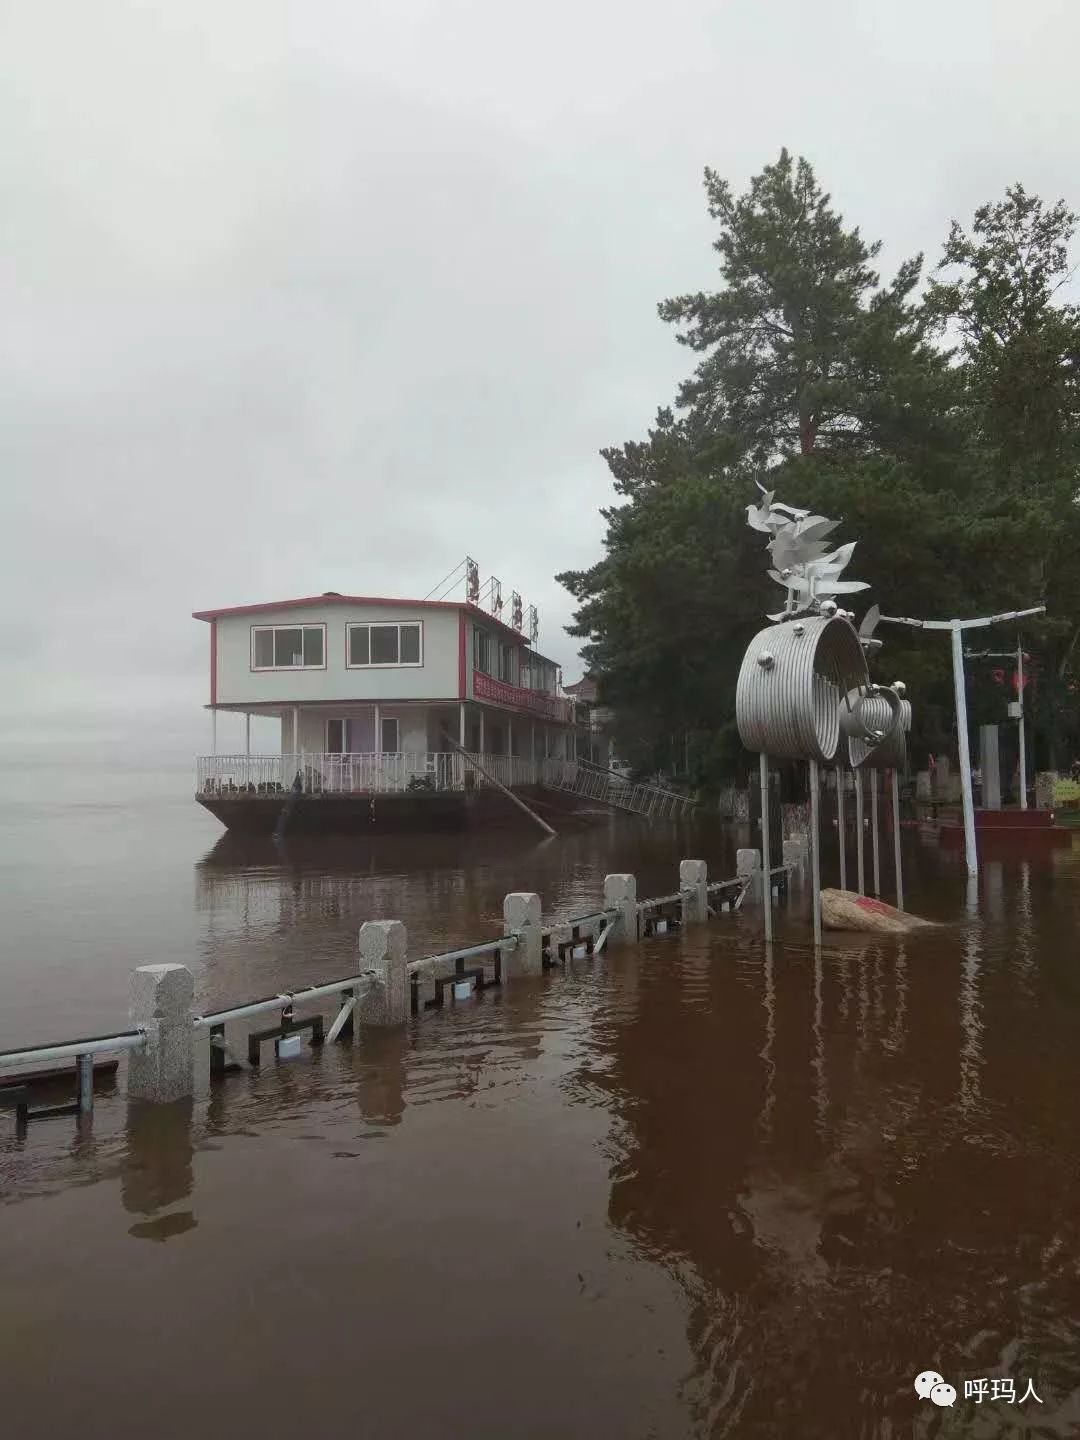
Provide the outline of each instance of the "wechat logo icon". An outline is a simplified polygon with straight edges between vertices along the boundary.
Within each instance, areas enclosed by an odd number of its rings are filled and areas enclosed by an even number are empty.
[[[921,1399],[928,1399],[938,1407],[950,1407],[954,1405],[957,1393],[954,1387],[946,1382],[938,1372],[927,1370],[917,1375],[914,1382],[914,1388]]]

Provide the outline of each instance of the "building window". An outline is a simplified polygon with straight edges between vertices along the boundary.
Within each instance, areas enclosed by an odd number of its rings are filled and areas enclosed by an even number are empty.
[[[386,717],[381,719],[380,725],[381,731],[381,751],[385,754],[395,754],[399,752],[399,723],[396,717]]]
[[[473,667],[475,671],[491,675],[491,662],[490,658],[491,646],[491,638],[488,632],[474,626],[473,633]]]
[[[383,666],[422,666],[422,624],[417,621],[400,623],[356,623],[347,625],[347,667],[352,668]]]
[[[517,647],[511,643],[499,643],[499,672],[498,677],[502,682],[517,685]]]
[[[252,627],[252,656],[251,669],[266,670],[325,667],[325,624],[309,626],[276,626]]]

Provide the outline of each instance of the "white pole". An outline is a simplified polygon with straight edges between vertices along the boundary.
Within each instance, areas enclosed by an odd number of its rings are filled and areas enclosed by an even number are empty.
[[[964,677],[961,621],[950,621],[955,699],[958,737],[959,764],[961,775],[966,864],[967,874],[971,877],[976,877],[978,873],[966,700]]]
[[[1020,788],[1020,810],[1027,810],[1026,753],[1024,679],[1023,664],[1023,650],[1022,639],[1018,645],[1017,660],[1018,697],[1020,704],[1020,713],[1018,721]]]
[[[759,767],[761,803],[762,872],[765,938],[767,944],[772,942],[773,934],[771,860],[769,798],[769,769],[767,756],[763,751],[759,756]]]
[[[820,781],[818,760],[812,758],[809,763],[810,772],[811,840],[811,863],[812,903],[814,944],[817,949],[821,947],[821,904],[820,881]]]
[[[217,751],[217,711],[213,709],[211,713],[212,723],[212,752],[216,757]]]
[[[878,770],[874,769],[871,773],[871,817],[872,839],[873,892],[876,897],[880,897],[881,890],[880,879],[879,830],[879,798],[880,778]]]
[[[835,769],[837,788],[837,817],[839,852],[840,882],[840,889],[847,889],[846,854],[845,814],[844,805],[845,798],[844,791],[846,777],[842,766],[838,765]]]
[[[862,771],[855,768],[854,775],[856,810],[857,877],[857,886],[859,895],[865,895],[864,854],[864,809],[862,779]]]
[[[246,712],[245,717],[245,754],[250,756],[251,750],[251,716],[250,712]]]
[[[904,907],[900,829],[899,790],[899,773],[895,768],[891,771],[894,854],[895,883],[896,891],[896,908],[902,911]]]
[[[380,706],[377,702],[374,707],[374,727],[375,731],[374,744],[374,751],[377,756],[382,756],[381,715],[381,711]],[[381,759],[378,763],[381,769]]]
[[[293,706],[293,752],[294,758],[299,752],[299,706]]]
[[[485,719],[483,707],[481,705],[480,710],[479,741],[480,748],[479,752],[482,756],[485,752]]]
[[[465,704],[463,700],[459,705],[459,743],[462,749],[466,749],[466,719]]]

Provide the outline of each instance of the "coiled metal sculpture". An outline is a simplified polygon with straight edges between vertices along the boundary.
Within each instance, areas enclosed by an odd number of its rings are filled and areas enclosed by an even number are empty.
[[[902,907],[895,769],[904,759],[912,706],[902,698],[904,685],[879,686],[870,679],[866,654],[881,647],[872,637],[877,607],[867,615],[862,634],[855,629],[851,612],[841,609],[835,597],[866,590],[866,582],[840,579],[854,552],[855,541],[830,551],[826,539],[840,522],[775,502],[774,493],[760,486],[762,503],[747,506],[749,526],[770,536],[768,547],[774,565],[767,573],[787,591],[784,609],[768,617],[773,623],[753,637],[744,655],[736,687],[736,720],[742,743],[760,753],[766,934],[771,939],[771,896],[768,821],[768,757],[808,761],[810,769],[812,859],[815,943],[820,943],[819,764],[837,764],[842,888],[845,884],[842,751],[855,773],[859,846],[859,887],[863,891],[861,769],[892,769],[898,900]],[[876,824],[878,791],[874,774],[874,887],[879,889]]]

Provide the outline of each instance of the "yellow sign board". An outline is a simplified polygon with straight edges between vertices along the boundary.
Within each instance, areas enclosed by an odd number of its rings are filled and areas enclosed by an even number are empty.
[[[1060,779],[1054,782],[1052,796],[1054,804],[1061,804],[1080,801],[1080,782],[1067,779]]]

